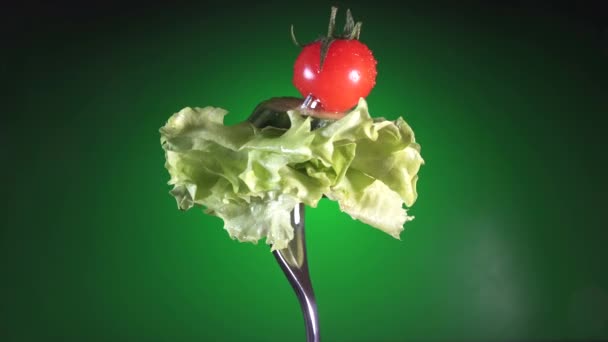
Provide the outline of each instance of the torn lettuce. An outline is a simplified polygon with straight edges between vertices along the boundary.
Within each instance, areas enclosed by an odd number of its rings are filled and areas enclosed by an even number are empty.
[[[392,121],[371,118],[365,100],[361,98],[357,107],[345,116],[311,132],[311,119],[293,110],[288,112],[291,123],[289,130],[270,127],[260,129],[247,122],[225,127],[223,120],[227,110],[212,107],[198,108],[185,108],[171,117],[165,126],[160,129],[162,146],[165,151],[167,169],[171,177],[169,184],[174,186],[171,193],[176,199],[180,209],[186,210],[194,206],[206,207],[205,212],[223,219],[225,228],[234,240],[255,242],[266,237],[266,243],[272,245],[272,250],[283,249],[294,236],[290,221],[290,212],[300,202],[315,208],[323,195],[339,203],[340,209],[351,216],[398,238],[405,222],[412,220],[402,205],[410,206],[417,200],[416,185],[418,170],[424,162],[412,130],[402,118]]]

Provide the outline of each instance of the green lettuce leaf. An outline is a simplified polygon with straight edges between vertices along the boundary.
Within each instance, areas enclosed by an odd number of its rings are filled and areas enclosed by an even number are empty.
[[[213,107],[197,108],[185,108],[171,117],[165,126],[160,129],[162,146],[165,151],[166,167],[170,175],[171,194],[175,197],[179,208],[185,210],[195,206],[204,207],[206,213],[222,218],[229,236],[240,241],[256,242],[264,237],[273,250],[285,248],[294,235],[290,222],[290,212],[300,202],[315,208],[323,196],[338,202],[342,211],[399,239],[404,223],[413,219],[403,206],[413,206],[417,196],[416,188],[417,174],[423,161],[411,127],[401,118],[393,121],[371,118],[365,100],[361,99],[356,108],[342,118],[315,130],[311,130],[311,119],[294,110],[288,112],[291,123],[289,130],[270,127],[260,129],[247,122],[225,127],[223,120],[227,110]]]

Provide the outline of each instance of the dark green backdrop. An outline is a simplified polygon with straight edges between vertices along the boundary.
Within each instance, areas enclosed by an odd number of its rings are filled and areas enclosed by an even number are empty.
[[[298,95],[291,83],[291,69],[298,52],[289,39],[289,24],[295,24],[299,41],[309,41],[326,31],[330,2],[302,2],[292,5],[258,5],[245,8],[229,4],[110,6],[63,8],[39,5],[36,11],[23,8],[19,17],[6,15],[2,69],[4,106],[2,127],[4,203],[0,245],[0,335],[2,341],[304,341],[304,330],[297,300],[266,245],[241,244],[228,238],[220,220],[197,211],[179,212],[170,194],[158,130],[171,114],[186,106],[217,106],[229,109],[228,124],[243,121],[258,102],[276,95]],[[404,117],[414,128],[427,164],[420,171],[419,200],[410,211],[415,217],[398,240],[349,218],[327,199],[306,212],[310,268],[317,296],[323,341],[511,340],[608,339],[608,290],[606,232],[605,129],[598,119],[608,113],[608,54],[602,30],[564,12],[511,7],[418,5],[400,6],[344,2],[364,24],[361,39],[369,45],[379,62],[377,85],[368,98],[371,114],[391,118]]]

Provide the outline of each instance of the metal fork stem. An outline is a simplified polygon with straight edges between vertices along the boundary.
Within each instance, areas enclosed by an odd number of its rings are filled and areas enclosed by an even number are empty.
[[[318,313],[312,285],[309,273],[306,254],[304,213],[305,205],[300,202],[291,212],[291,224],[294,230],[294,236],[286,248],[274,251],[273,254],[294,290],[299,301],[304,316],[307,342],[320,342]],[[248,119],[253,125],[259,128],[270,126],[287,129],[290,125],[290,120],[287,111],[298,107],[303,111],[315,111],[319,103],[313,96],[309,95],[304,99],[285,97],[272,98],[259,104]],[[314,121],[313,130],[323,123]]]
[[[316,302],[310,277],[307,263],[305,237],[305,223],[304,219],[305,205],[300,202],[291,213],[291,223],[294,229],[294,237],[290,242],[287,248],[273,252],[277,261],[282,269],[294,290],[298,298],[304,316],[306,331],[306,342],[320,342],[318,313]]]

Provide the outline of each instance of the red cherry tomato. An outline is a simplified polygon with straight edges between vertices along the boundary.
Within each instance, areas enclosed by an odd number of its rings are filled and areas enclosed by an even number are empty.
[[[377,73],[376,66],[377,62],[366,45],[355,39],[338,39],[331,42],[321,70],[320,65],[320,56],[321,42],[315,42],[304,46],[295,63],[293,80],[294,84],[304,98],[310,94],[318,99],[323,109],[330,112],[343,112],[349,110],[357,104],[360,97],[366,97],[374,86]]]

